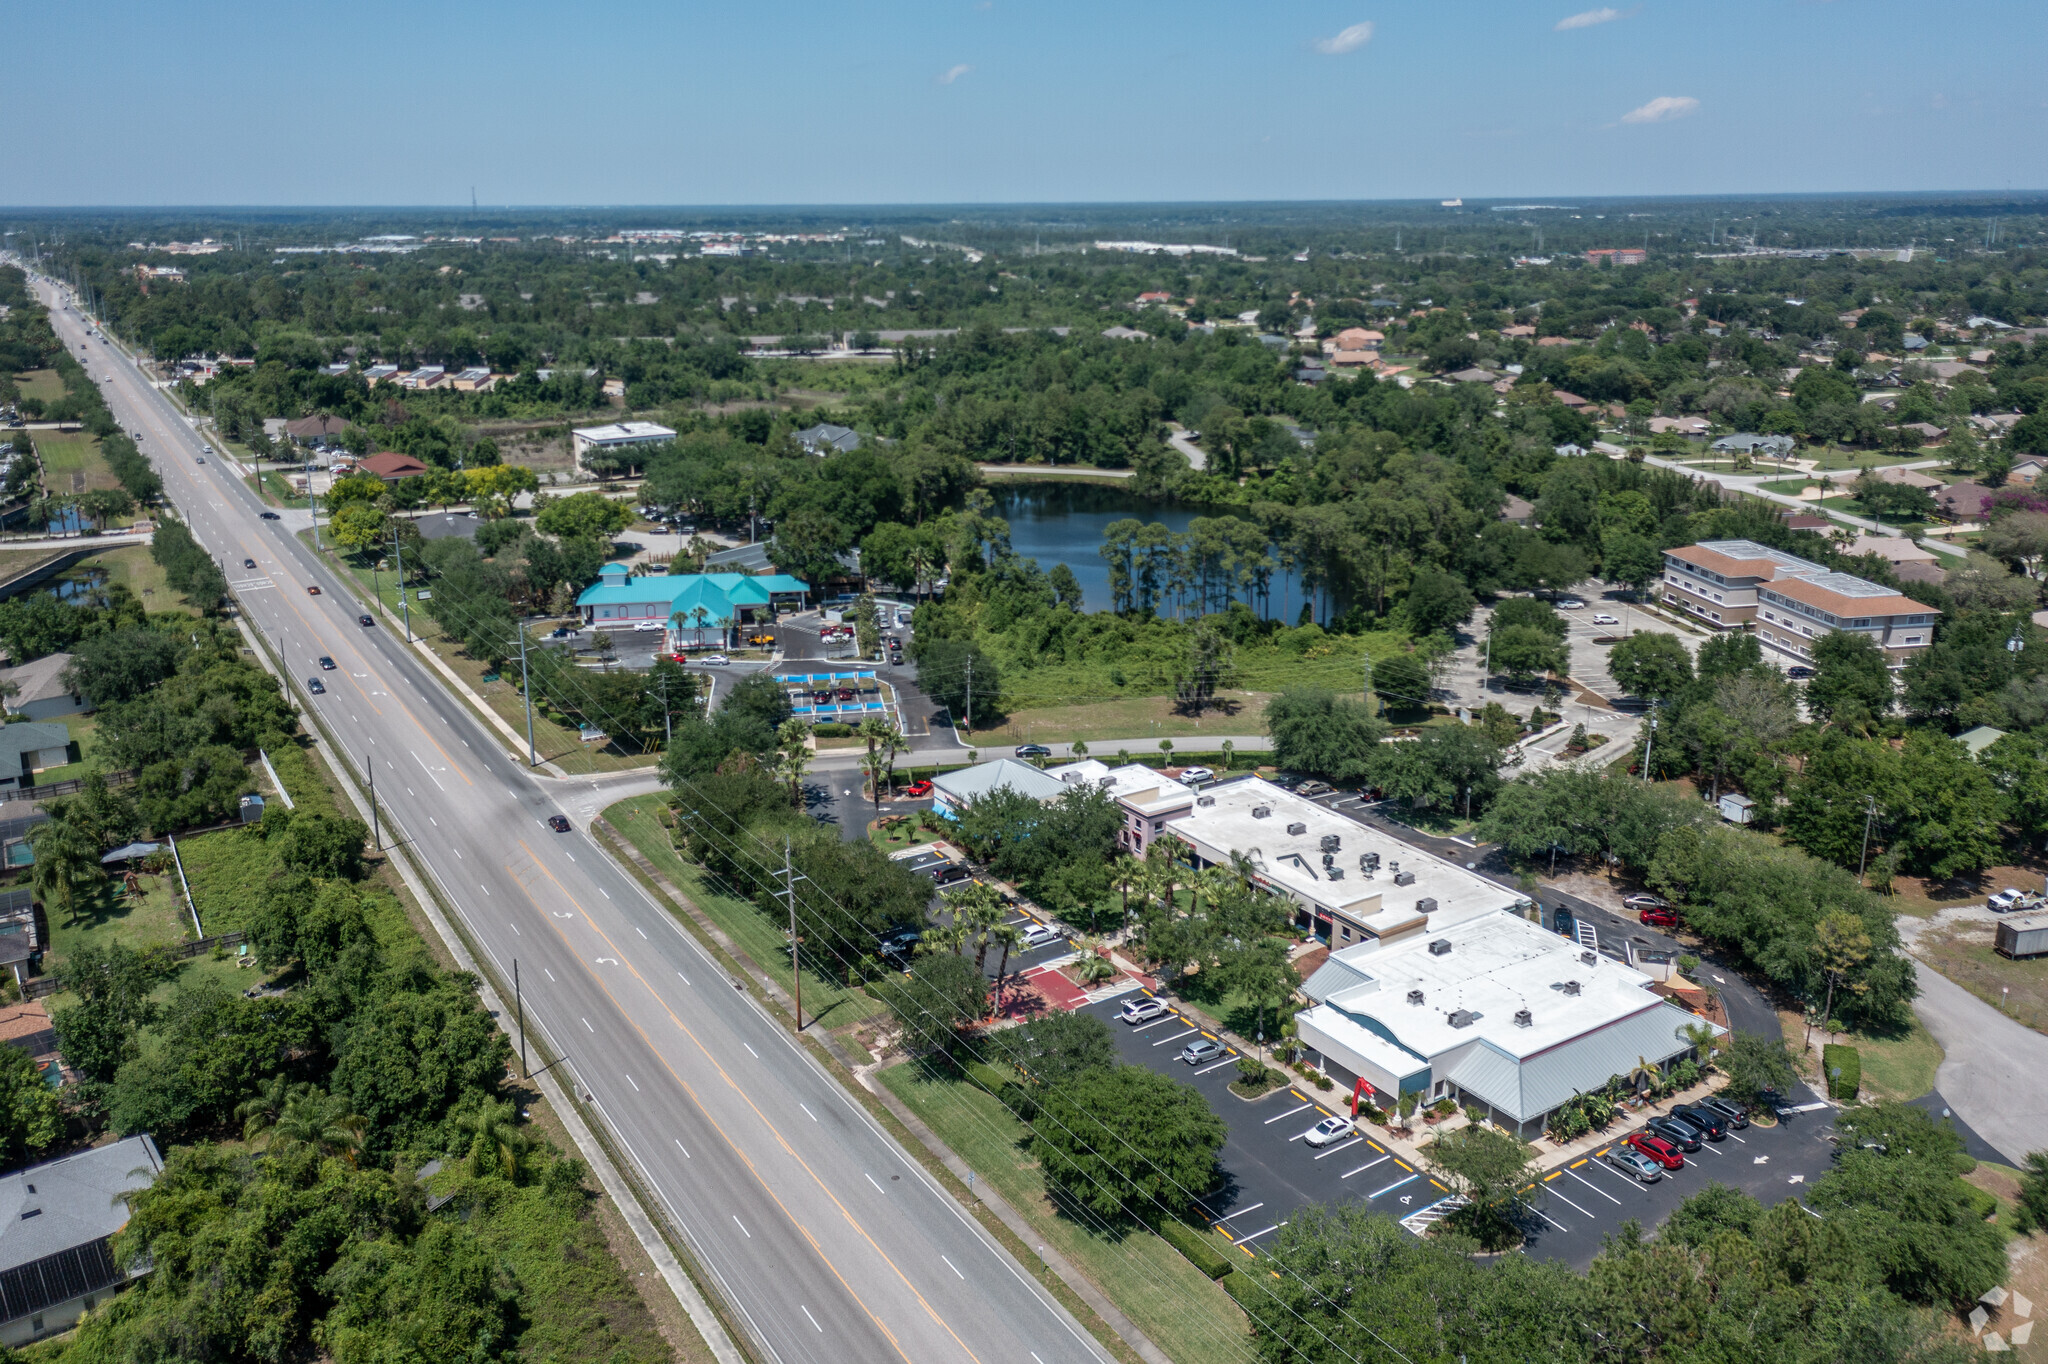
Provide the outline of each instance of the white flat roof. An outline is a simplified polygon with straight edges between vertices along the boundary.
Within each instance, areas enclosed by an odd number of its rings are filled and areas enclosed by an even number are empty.
[[[1209,787],[1200,794],[1214,803],[1198,804],[1168,827],[1207,861],[1228,863],[1233,852],[1248,856],[1269,888],[1328,910],[1336,910],[1382,937],[1423,921],[1416,906],[1427,898],[1437,902],[1426,921],[1432,926],[1527,903],[1522,894],[1260,779],[1250,778]],[[1333,881],[1323,866],[1321,839],[1328,834],[1340,840],[1330,869],[1343,873]],[[1378,853],[1379,869],[1370,875],[1360,868],[1361,854]],[[1396,872],[1414,875],[1410,884],[1397,885]],[[1294,824],[1305,827],[1300,835],[1288,832]],[[1261,818],[1253,812],[1262,807],[1270,812]]]
[[[1095,786],[1121,801],[1140,809],[1169,808],[1190,803],[1195,793],[1192,787],[1142,764],[1128,764],[1113,768],[1093,758],[1046,770],[1046,774],[1070,785]]]
[[[586,443],[605,444],[651,442],[674,439],[676,432],[657,423],[645,421],[627,421],[586,428],[575,428],[572,434]]]
[[[1408,1050],[1432,1058],[1480,1039],[1519,1061],[1661,1004],[1647,975],[1599,953],[1588,965],[1579,944],[1512,913],[1493,913],[1442,926],[1396,943],[1349,948],[1334,954],[1309,982],[1311,997],[1349,1014],[1375,1019]],[[1531,1012],[1530,1026],[1518,1026],[1513,1017],[1523,1008]],[[1460,1027],[1449,1020],[1461,1011],[1474,1016]],[[1432,953],[1432,943],[1449,943],[1448,952]],[[1578,982],[1579,994],[1566,993],[1566,982]],[[1420,990],[1421,1003],[1410,1002],[1410,992]]]

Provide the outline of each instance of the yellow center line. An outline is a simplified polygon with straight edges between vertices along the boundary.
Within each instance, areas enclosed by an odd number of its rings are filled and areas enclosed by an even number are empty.
[[[980,1364],[979,1358],[909,1279],[900,1268],[804,1158],[785,1141],[776,1125],[724,1068],[712,1052],[648,983],[623,955],[609,937],[585,912],[583,919],[612,949],[615,956],[682,1033],[695,1045],[704,1058],[728,1085],[754,1113],[760,1121],[813,1181],[819,1191],[831,1201],[845,1220],[867,1243],[878,1257],[890,1267],[904,1287],[910,1291],[932,1320],[946,1331],[975,1364]],[[521,837],[519,842],[537,869],[550,880],[565,897],[581,911],[581,904],[537,857]],[[703,1104],[647,1036],[637,1023],[632,1023],[628,1022],[641,1035],[662,1065],[703,1109]],[[880,1329],[887,1333],[887,1328],[851,1287],[821,1249],[820,1257],[828,1266]],[[793,1224],[797,1221],[749,1162],[749,1168],[765,1190],[790,1219]],[[619,1002],[599,976],[585,965],[586,973],[615,1003]],[[551,915],[543,915],[568,947],[572,946]],[[737,1151],[737,1145],[713,1119],[711,1123],[725,1141]],[[537,910],[541,907],[515,873],[514,877]],[[620,1016],[625,1017],[622,1006]],[[891,1334],[892,1345],[896,1339]],[[711,1120],[707,1110],[706,1119]]]

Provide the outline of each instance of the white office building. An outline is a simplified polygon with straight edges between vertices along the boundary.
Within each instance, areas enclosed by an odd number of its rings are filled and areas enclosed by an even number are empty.
[[[1492,911],[1389,944],[1368,943],[1335,953],[1304,984],[1313,1006],[1295,1015],[1299,1035],[1321,1069],[1349,1088],[1362,1078],[1385,1104],[1410,1091],[1429,1103],[1446,1097],[1485,1109],[1492,1122],[1528,1138],[1541,1132],[1549,1113],[1579,1093],[1595,1090],[1615,1076],[1632,1077],[1647,1065],[1664,1066],[1694,1049],[1682,1029],[1705,1021],[1652,992],[1650,976],[1511,913]]]
[[[1231,864],[1236,853],[1248,860],[1255,884],[1292,902],[1295,928],[1338,950],[1364,943],[1387,943],[1418,935],[1431,927],[1497,911],[1533,914],[1535,906],[1526,896],[1256,777],[1216,784],[1197,795],[1190,812],[1166,825],[1198,867]]]
[[[677,435],[674,430],[650,421],[624,421],[593,427],[572,429],[573,453],[580,464],[592,450],[659,444],[673,441]]]

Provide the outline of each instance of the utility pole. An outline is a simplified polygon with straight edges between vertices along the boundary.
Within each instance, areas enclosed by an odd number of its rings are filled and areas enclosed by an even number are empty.
[[[1658,724],[1656,710],[1662,702],[1653,702],[1653,708],[1648,720],[1648,734],[1646,738],[1643,765],[1643,779],[1647,784],[1651,779],[1651,766],[1650,759],[1654,741],[1654,737]]]
[[[532,707],[527,664],[527,641],[522,622],[515,627],[518,639],[521,674],[521,688],[524,701],[530,768],[538,765],[534,744]]]
[[[393,536],[393,544],[397,565],[399,603],[403,617],[407,644],[412,642],[409,618],[409,601],[405,588],[402,554],[402,539],[394,529]]]
[[[528,1067],[523,1012],[523,997],[521,993],[518,961],[515,957],[513,962],[515,979],[515,1007],[517,1015],[522,1078],[531,1078]]]
[[[1862,844],[1862,851],[1859,861],[1858,879],[1861,884],[1867,865],[1868,848],[1875,812],[1874,797],[1866,795],[1866,821]]]
[[[1372,696],[1372,657],[1365,653],[1362,657],[1363,677],[1363,689],[1362,700],[1370,704]],[[1383,699],[1379,710],[1384,710],[1384,704]]]
[[[317,496],[309,476],[308,486],[309,508],[312,519],[312,530],[317,554],[321,549],[319,534],[317,510]]]
[[[971,742],[972,665],[972,655],[965,660],[964,666],[966,687],[965,708],[966,713],[965,722]]]
[[[795,873],[791,859],[791,846],[789,838],[785,836],[785,865],[777,874],[785,880],[783,895],[787,897],[789,913],[789,933],[792,963],[792,978],[795,1009],[795,1031],[799,1033],[803,1030],[803,1018],[801,1004],[801,984],[800,955],[794,894],[795,883],[809,879]]]
[[[668,680],[665,675],[661,681],[661,693],[663,701],[664,715],[665,743],[672,746],[672,723],[669,705],[668,686]]]
[[[374,786],[374,772],[373,759],[366,755],[365,760],[365,769],[368,775],[369,798],[373,817],[373,846],[381,853],[381,827]]]

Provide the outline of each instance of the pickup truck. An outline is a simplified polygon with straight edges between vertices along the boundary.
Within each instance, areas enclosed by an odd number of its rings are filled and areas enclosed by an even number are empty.
[[[1993,894],[1988,898],[1987,907],[1995,913],[2005,913],[2029,911],[2048,905],[2048,897],[2039,892],[2025,891],[2012,887],[2008,887]]]

